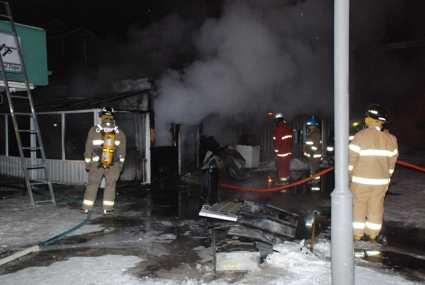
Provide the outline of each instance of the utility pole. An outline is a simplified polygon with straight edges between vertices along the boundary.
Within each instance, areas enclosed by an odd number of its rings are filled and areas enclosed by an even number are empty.
[[[332,198],[331,237],[332,285],[354,285],[353,241],[352,218],[352,195],[349,190],[348,167],[349,101],[349,22],[350,0],[334,0],[334,105],[335,153],[335,189],[330,197]]]

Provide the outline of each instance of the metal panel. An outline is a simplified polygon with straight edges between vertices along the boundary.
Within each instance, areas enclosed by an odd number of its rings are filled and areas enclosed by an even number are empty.
[[[87,183],[87,174],[84,161],[74,160],[59,160],[47,159],[46,162],[48,169],[48,174],[52,182],[62,184],[79,185],[83,185]],[[12,157],[0,156],[0,174],[15,177],[24,177],[20,163],[20,157]],[[127,171],[122,173],[120,180],[123,181],[131,181],[135,179],[136,174],[132,171]],[[34,173],[34,179],[41,178],[44,177],[35,173]],[[30,163],[30,159],[28,158],[24,160],[28,166]],[[37,159],[33,164],[41,163],[41,160]]]
[[[48,169],[48,173],[50,178],[52,182],[63,184],[82,185],[87,182],[87,174],[85,170],[84,161],[70,160],[57,160],[47,159],[46,162]],[[19,177],[23,177],[22,169],[20,163],[20,157],[12,157],[0,156],[0,174],[10,176]],[[25,159],[25,164],[28,165],[30,164],[30,158]],[[35,173],[34,178],[39,178],[42,176]],[[42,161],[39,159],[32,164],[40,163]]]
[[[145,145],[144,143],[145,151],[145,162],[143,172],[143,183],[148,184],[152,183],[151,182],[151,135],[150,130],[151,132],[150,125],[150,114],[145,114]]]
[[[21,166],[20,157],[12,157],[0,156],[0,174],[10,176],[19,177],[23,177],[23,174]]]
[[[260,158],[261,162],[269,161],[270,160],[274,159],[274,150],[272,136],[273,138],[273,133],[274,125],[272,124],[266,124],[262,132],[260,143]]]
[[[8,117],[10,116],[6,115],[5,116],[5,147],[6,147],[5,151],[5,155],[8,156],[9,154],[9,125],[8,121],[9,121]]]
[[[121,175],[120,180],[123,181],[142,180],[142,183],[150,183],[150,122],[148,113],[140,114],[134,113],[133,120],[134,125],[130,128],[135,131],[135,145],[138,152],[144,157],[142,161],[137,164],[127,168]],[[48,169],[48,174],[52,182],[63,184],[82,185],[87,183],[87,173],[85,170],[85,164],[83,160],[65,160],[47,159],[46,162]],[[20,163],[20,157],[8,156],[9,148],[9,143],[7,140],[6,147],[6,155],[0,155],[0,174],[10,176],[19,177],[23,177],[23,174]],[[98,113],[99,109],[90,109],[85,110],[58,112],[42,112],[38,114],[60,114],[62,117],[62,121],[64,121],[64,114],[93,112],[95,120],[98,120]],[[31,160],[28,158],[24,160],[28,166]],[[36,164],[40,162],[33,157],[34,160],[32,164]],[[8,125],[6,125],[6,136],[8,135],[7,130]],[[63,138],[66,136],[62,136],[62,146],[64,143]],[[37,172],[33,178],[38,178]],[[62,133],[66,132],[65,128]],[[9,116],[5,116],[6,120]]]
[[[180,130],[178,135],[179,159],[179,174],[182,175],[190,171],[193,171],[196,167],[199,148],[199,135],[198,137],[199,129],[199,125],[180,125]]]
[[[50,179],[54,182],[64,184],[82,185],[87,183],[87,173],[85,170],[85,166],[84,161],[72,160],[47,160],[47,165],[49,172]]]
[[[6,153],[7,137],[6,130],[7,132],[6,125],[6,116],[2,114],[0,114],[0,155],[5,155]]]
[[[47,159],[46,162],[48,169],[48,174],[52,182],[64,184],[82,185],[86,183],[87,179],[87,174],[84,168],[84,161],[66,160],[59,160]]]

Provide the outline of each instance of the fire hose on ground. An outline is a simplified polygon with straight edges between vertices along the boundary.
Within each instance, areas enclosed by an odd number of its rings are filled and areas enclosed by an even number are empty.
[[[36,245],[26,248],[0,260],[0,266],[22,257],[31,253],[38,252],[50,245],[62,239],[66,236],[75,231],[83,226],[89,221],[90,217],[90,212],[80,223],[53,237],[48,239],[41,242]],[[335,168],[331,167],[328,167],[313,175],[291,183],[284,185],[275,187],[265,188],[260,188],[244,187],[236,185],[223,183],[219,185],[224,188],[230,189],[242,192],[250,192],[263,193],[280,192],[280,191],[298,186],[308,182],[312,180],[316,177],[322,176],[330,172]],[[425,168],[402,160],[398,160],[397,164],[401,166],[419,171],[425,173]]]
[[[0,260],[0,266],[5,264],[22,257],[31,253],[38,252],[50,245],[62,239],[66,236],[82,227],[83,226],[89,221],[90,217],[90,211],[85,218],[81,222],[74,226],[57,235],[53,236],[53,237],[46,240],[42,241],[36,245],[26,248]]]
[[[402,160],[398,160],[397,163],[398,165],[415,170],[416,170],[420,172],[425,173],[425,167],[419,166]]]
[[[280,192],[287,189],[293,188],[297,186],[301,185],[313,180],[317,177],[322,176],[334,170],[334,167],[327,167],[313,175],[291,183],[279,186],[274,187],[260,188],[246,187],[232,184],[224,183],[219,184],[222,188],[229,189],[241,192],[267,193]],[[419,166],[399,159],[396,163],[401,166],[415,170],[420,172],[425,173],[425,167]]]

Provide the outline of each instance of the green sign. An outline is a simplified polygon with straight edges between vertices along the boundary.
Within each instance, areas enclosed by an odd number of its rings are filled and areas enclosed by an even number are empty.
[[[44,86],[48,85],[48,69],[47,60],[46,37],[45,29],[20,24],[16,24],[16,28],[23,55],[24,61],[28,75],[29,81],[36,86]],[[22,82],[24,81],[24,77],[22,73],[21,62],[17,50],[13,35],[11,33],[11,26],[9,22],[4,21],[0,21],[0,50],[5,66],[7,73],[7,77],[9,81]],[[3,75],[0,75],[0,81],[3,81]]]

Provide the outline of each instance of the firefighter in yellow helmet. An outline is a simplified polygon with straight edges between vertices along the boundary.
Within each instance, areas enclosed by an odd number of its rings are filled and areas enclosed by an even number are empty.
[[[106,185],[103,197],[103,206],[104,214],[108,214],[112,213],[114,207],[116,187],[116,183],[119,178],[126,156],[126,137],[123,131],[119,129],[115,123],[114,112],[113,108],[104,107],[99,114],[100,119],[100,123],[90,129],[86,142],[84,157],[85,157],[86,169],[88,172],[88,182],[82,205],[82,212],[87,213],[93,208],[96,198],[99,185],[103,177],[105,177]]]
[[[398,147],[396,137],[386,131],[382,131],[383,124],[387,122],[387,116],[384,109],[378,105],[370,105],[367,110],[365,117],[366,128],[356,133],[349,146],[349,168],[351,180],[351,190],[353,194],[353,219],[354,239],[357,240],[364,238],[371,240],[376,240],[379,236],[382,227],[384,210],[384,198],[389,186],[391,177],[394,171],[396,161],[398,157]]]

